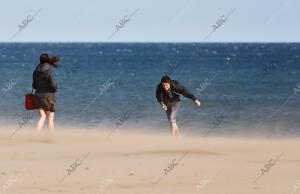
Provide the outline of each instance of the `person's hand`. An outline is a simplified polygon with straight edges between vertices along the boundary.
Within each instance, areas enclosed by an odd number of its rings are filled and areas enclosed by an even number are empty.
[[[162,108],[166,111],[167,110],[167,106],[164,104],[163,103]]]
[[[166,111],[167,110],[167,106],[163,103],[161,104],[163,109]]]
[[[196,99],[194,102],[197,106],[200,106],[201,103],[199,103],[201,102]]]

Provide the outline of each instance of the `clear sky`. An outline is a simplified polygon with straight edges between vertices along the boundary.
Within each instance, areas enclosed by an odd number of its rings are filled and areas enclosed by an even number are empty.
[[[299,23],[300,15],[300,0],[294,0],[146,0],[28,0],[24,1],[18,0],[0,0],[0,21],[1,27],[0,42],[300,42],[300,27]],[[220,23],[217,29],[213,33],[213,25],[219,20],[227,18],[225,21]],[[116,31],[116,25],[127,16],[122,26]],[[21,22],[27,19],[32,20],[26,26]],[[35,18],[31,19],[36,14]]]

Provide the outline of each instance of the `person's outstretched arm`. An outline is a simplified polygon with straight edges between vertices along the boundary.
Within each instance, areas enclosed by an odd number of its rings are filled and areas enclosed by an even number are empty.
[[[178,81],[174,80],[173,79],[173,83],[175,87],[176,92],[177,92],[187,98],[189,98],[193,100],[197,106],[200,106],[200,103],[196,97],[187,89],[181,85]]]

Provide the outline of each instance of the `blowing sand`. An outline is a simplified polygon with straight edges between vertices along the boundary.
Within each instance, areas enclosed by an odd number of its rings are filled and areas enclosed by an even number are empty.
[[[297,184],[300,179],[300,143],[299,139],[274,140],[237,138],[191,137],[172,137],[168,135],[154,134],[135,134],[116,132],[107,139],[107,133],[92,130],[88,131],[68,130],[62,130],[58,129],[53,133],[46,131],[38,132],[31,130],[24,130],[20,131],[10,138],[11,131],[7,129],[0,130],[1,152],[0,159],[1,163],[0,176],[0,193],[15,194],[61,193],[80,194],[98,194],[102,193],[109,194],[158,194],[194,194],[198,193],[217,194],[246,194],[250,193],[269,194],[300,193]]]

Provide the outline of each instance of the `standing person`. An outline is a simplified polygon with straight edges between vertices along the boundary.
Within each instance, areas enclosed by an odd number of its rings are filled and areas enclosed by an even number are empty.
[[[156,96],[157,100],[165,111],[167,116],[170,123],[170,128],[172,135],[179,135],[179,131],[178,127],[176,123],[176,116],[178,109],[179,111],[180,99],[180,95],[183,95],[184,97],[192,99],[197,106],[200,106],[200,102],[196,99],[194,95],[180,84],[177,80],[172,80],[166,75],[162,77],[161,81],[158,85],[156,91]]]
[[[44,125],[46,117],[48,121],[48,129],[54,130],[54,116],[56,104],[55,92],[57,91],[57,84],[54,75],[53,71],[51,70],[51,66],[57,68],[59,65],[55,63],[61,60],[59,56],[50,57],[45,53],[40,56],[40,62],[33,73],[33,81],[32,86],[35,90],[35,94],[34,101],[39,113],[40,117],[37,123],[36,128],[39,132]]]

